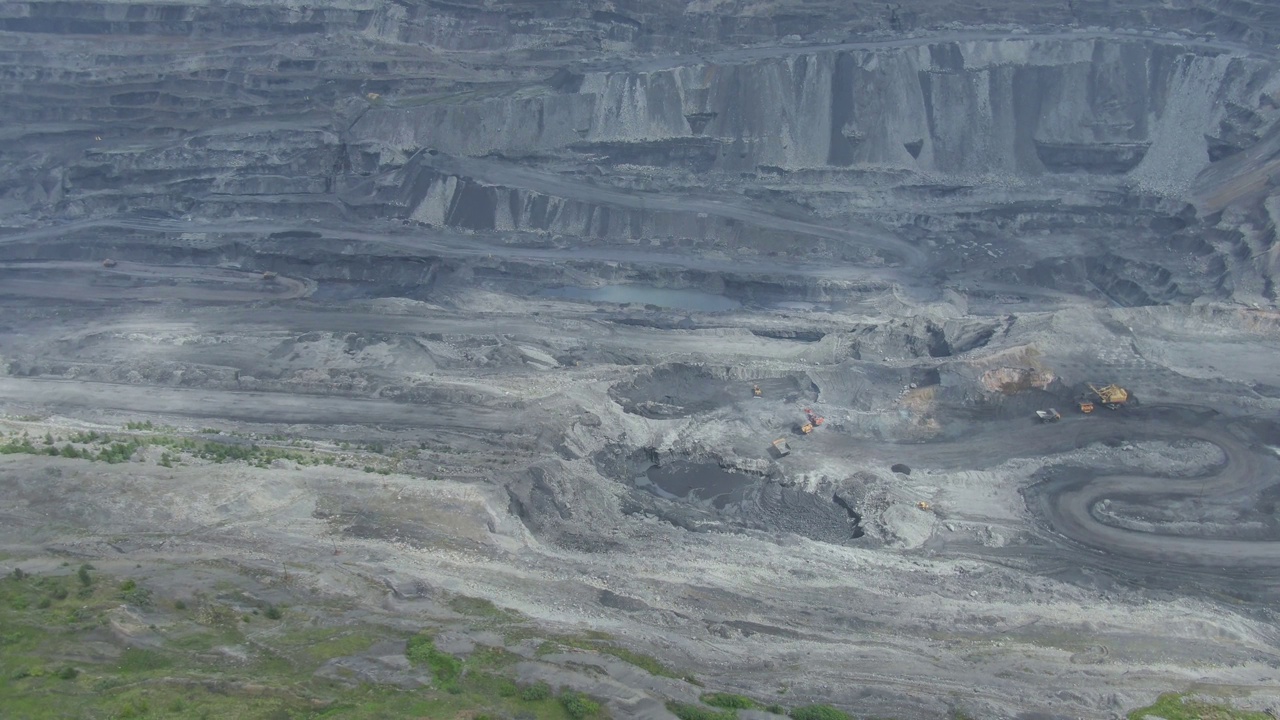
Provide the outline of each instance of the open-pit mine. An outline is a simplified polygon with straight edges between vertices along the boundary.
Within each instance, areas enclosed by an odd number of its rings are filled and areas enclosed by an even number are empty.
[[[0,716],[7,718],[453,718],[702,720],[1264,718],[1280,714],[1280,243],[1280,9],[1273,0],[897,0],[887,3],[784,0],[228,0],[8,0],[0,5]]]

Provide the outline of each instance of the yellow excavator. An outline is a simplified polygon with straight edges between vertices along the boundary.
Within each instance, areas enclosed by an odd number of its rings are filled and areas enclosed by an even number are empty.
[[[1131,403],[1136,404],[1136,399],[1125,389],[1115,384],[1110,384],[1100,388],[1090,383],[1088,386],[1091,392],[1081,397],[1077,402],[1082,413],[1091,413],[1095,408],[1095,399],[1108,409],[1115,410]]]

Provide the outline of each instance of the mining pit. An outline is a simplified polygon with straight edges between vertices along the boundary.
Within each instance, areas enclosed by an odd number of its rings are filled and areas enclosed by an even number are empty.
[[[41,570],[84,562],[164,588],[236,586],[315,613],[313,626],[434,627],[438,644],[465,659],[480,645],[516,655],[515,678],[588,693],[613,717],[659,720],[711,690],[744,694],[763,707],[830,704],[857,717],[1120,718],[1172,691],[1280,713],[1280,317],[1275,280],[1280,259],[1280,15],[1266,2],[895,2],[888,5],[798,2],[402,2],[327,0],[305,6],[14,0],[0,12],[0,446],[0,566]],[[315,678],[439,690],[445,685],[374,653],[330,658]],[[602,632],[680,672],[655,674],[564,637]],[[1082,413],[1078,400],[1113,382],[1141,400]],[[448,609],[461,596],[497,609],[480,623]],[[265,635],[234,646],[244,664],[264,656]],[[98,436],[139,444],[121,463]],[[549,654],[528,637],[567,643]]]

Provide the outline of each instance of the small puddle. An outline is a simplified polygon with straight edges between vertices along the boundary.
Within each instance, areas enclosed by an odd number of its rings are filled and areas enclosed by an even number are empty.
[[[646,485],[642,479],[638,484],[645,489],[663,498],[702,502],[711,501],[715,507],[722,509],[731,502],[741,499],[741,491],[757,482],[757,478],[746,474],[724,469],[714,464],[676,461],[665,465],[650,467],[645,474]]]
[[[538,292],[537,296],[573,300],[627,304],[654,305],[660,307],[703,312],[719,312],[740,308],[740,303],[724,296],[693,290],[666,289],[637,285],[607,285],[591,288],[565,286],[545,289]]]

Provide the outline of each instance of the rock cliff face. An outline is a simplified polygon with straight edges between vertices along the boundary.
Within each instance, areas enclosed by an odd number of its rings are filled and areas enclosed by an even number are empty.
[[[1192,32],[1258,44],[1273,42],[1280,36],[1280,9],[1267,0],[1083,0],[1057,1],[993,0],[977,7],[963,0],[897,0],[891,3],[851,3],[840,0],[652,0],[542,0],[532,3],[521,0],[426,0],[386,3],[375,0],[339,0],[302,4],[282,4],[260,0],[211,5],[112,1],[19,0],[0,7],[0,32],[96,36],[276,38],[303,34],[357,32],[387,40],[456,50],[545,48],[548,33],[560,34],[550,44],[568,54],[610,46],[644,52],[698,49],[775,41],[792,35],[842,38],[852,33],[905,32],[957,24],[1003,23],[1030,26],[1153,28]]]
[[[669,143],[668,157],[650,157],[648,165],[677,160],[695,140],[710,169],[738,172],[769,166],[787,169],[858,166],[959,173],[1131,172],[1140,177],[1175,174],[1183,182],[1242,139],[1237,124],[1255,119],[1260,99],[1278,89],[1272,63],[1151,40],[1073,39],[990,40],[790,53],[743,62],[699,63],[642,72],[589,71],[567,86],[544,85],[537,96],[438,103],[428,108],[372,108],[351,128],[354,141],[406,151],[428,146],[456,154],[547,152],[564,148]]]
[[[250,1],[225,6],[84,2],[13,2],[0,7],[0,122],[0,221],[11,227],[122,217],[269,222],[269,231],[392,224],[453,230],[563,248],[605,244],[735,253],[740,257],[799,257],[864,266],[932,265],[989,284],[1001,278],[1039,278],[1056,292],[1135,284],[1134,302],[1183,302],[1201,292],[1227,296],[1246,286],[1254,299],[1271,297],[1270,269],[1258,263],[1274,247],[1271,217],[1262,204],[1275,153],[1280,78],[1263,42],[1280,36],[1280,12],[1263,2],[997,2],[980,12],[961,2],[913,0],[891,4],[703,1],[391,2],[343,0],[302,7]],[[1205,254],[1203,263],[1167,251],[1174,245]],[[1031,31],[992,28],[991,22],[1024,23]],[[983,244],[1013,242],[1016,252]]]

